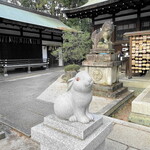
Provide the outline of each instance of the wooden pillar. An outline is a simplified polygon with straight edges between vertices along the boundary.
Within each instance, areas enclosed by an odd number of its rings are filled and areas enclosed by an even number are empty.
[[[129,50],[129,54],[130,56],[128,61],[126,62],[128,62],[127,65],[127,75],[128,79],[132,78],[132,38],[130,35],[129,40],[130,45]]]
[[[42,58],[42,31],[43,30],[39,29],[40,38],[40,42],[41,54],[41,60]]]
[[[42,30],[40,28],[39,32],[40,36],[40,43],[42,47]]]
[[[137,11],[137,31],[141,31],[141,10],[140,7]]]
[[[94,25],[94,17],[92,17],[92,32],[96,31],[95,30]]]

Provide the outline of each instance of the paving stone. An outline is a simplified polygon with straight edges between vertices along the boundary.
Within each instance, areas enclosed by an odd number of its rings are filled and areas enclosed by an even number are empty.
[[[105,150],[127,150],[127,146],[123,144],[119,143],[115,141],[113,141],[109,139],[106,140],[106,145]]]
[[[113,130],[109,136],[108,138],[112,140],[114,140],[129,146],[132,147],[142,150],[150,150],[150,133],[148,132],[143,131],[139,129],[137,129],[130,127],[125,126],[116,124],[113,129]]]

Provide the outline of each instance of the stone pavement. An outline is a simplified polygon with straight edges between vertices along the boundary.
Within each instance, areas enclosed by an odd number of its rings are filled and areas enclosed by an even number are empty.
[[[138,77],[135,76],[130,79],[129,79],[126,77],[125,76],[123,72],[122,74],[120,73],[119,77],[120,77],[119,81],[122,82],[123,82],[124,86],[129,87],[141,88],[145,88],[149,86],[150,84],[150,71],[149,71],[146,76],[140,76],[142,77],[136,76]]]
[[[123,121],[116,119],[110,118],[112,119],[114,123],[114,127],[112,132],[111,133],[108,137],[106,143],[106,150],[150,150],[150,128]],[[26,140],[25,141],[24,136],[19,136],[12,132],[13,134],[13,138],[9,136],[7,138],[0,141],[0,149],[7,150],[31,150],[29,149],[37,150],[39,149],[39,145],[38,145],[30,140],[31,139]],[[55,96],[59,93],[64,92],[66,88],[66,84],[63,83],[59,84],[61,82],[60,78],[59,78],[40,95],[38,96],[38,100],[36,100],[40,102],[44,101],[48,103],[53,103],[55,99],[56,98],[50,99],[47,98],[50,96]],[[89,109],[93,112],[98,112],[103,108],[111,103],[112,101],[108,99],[98,99],[98,97],[94,97],[93,101]],[[19,140],[22,142],[17,142],[17,146],[15,141],[20,141]],[[48,92],[51,91],[51,93]]]
[[[148,127],[143,126],[127,122],[116,119],[112,119],[114,122],[114,126],[113,130],[110,135],[109,135],[107,139],[106,150],[150,150],[150,128]]]
[[[46,88],[51,84],[63,73],[62,69],[58,68],[50,68],[49,70],[37,71],[33,72],[30,74],[25,73],[17,74],[9,75],[8,77],[4,78],[2,76],[2,80],[0,83],[0,121],[23,133],[28,136],[30,136],[30,129],[37,124],[42,122],[44,117],[53,112],[53,104],[42,101],[36,99],[45,89]]]

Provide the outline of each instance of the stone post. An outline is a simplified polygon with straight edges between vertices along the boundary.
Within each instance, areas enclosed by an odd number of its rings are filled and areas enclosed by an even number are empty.
[[[63,50],[59,51],[59,66],[64,66],[63,59],[63,58],[62,54],[63,56],[62,51]]]

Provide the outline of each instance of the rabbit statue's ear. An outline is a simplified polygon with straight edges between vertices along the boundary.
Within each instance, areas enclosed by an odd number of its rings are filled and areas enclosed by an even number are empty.
[[[72,79],[69,79],[67,83],[68,83],[68,86],[67,90],[68,92],[71,88],[74,82],[75,78],[70,78]]]

